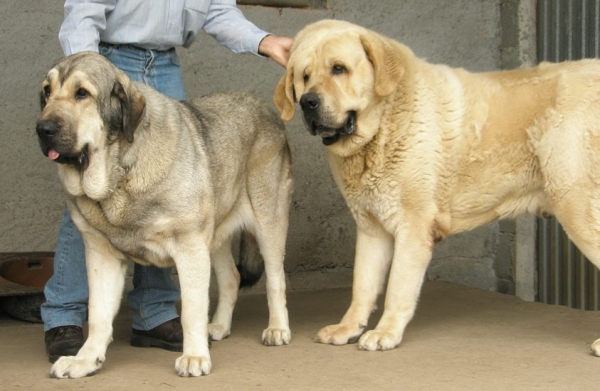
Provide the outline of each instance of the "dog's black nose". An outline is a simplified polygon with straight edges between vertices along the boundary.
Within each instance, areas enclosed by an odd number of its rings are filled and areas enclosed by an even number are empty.
[[[320,104],[320,100],[318,95],[315,93],[307,93],[302,96],[300,100],[300,105],[303,110],[314,110],[318,108]]]
[[[58,133],[59,127],[56,121],[46,120],[37,122],[36,129],[37,133],[40,138],[46,138],[55,136]]]

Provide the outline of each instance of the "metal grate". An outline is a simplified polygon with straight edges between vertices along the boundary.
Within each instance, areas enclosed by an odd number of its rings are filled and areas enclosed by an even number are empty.
[[[600,1],[596,0],[538,0],[538,60],[555,62],[593,57],[600,57],[600,31],[599,27]]]
[[[590,310],[600,310],[600,286],[599,273],[596,267],[588,261],[570,240],[556,219],[551,219],[538,219],[538,244],[537,248],[538,260],[538,288],[537,301],[545,303],[563,305],[575,308]]]
[[[599,272],[568,239],[566,234],[555,219],[538,219],[537,240],[538,284],[537,301],[546,303],[564,305],[574,308],[600,310],[600,285]],[[600,56],[600,0],[538,0],[537,11],[537,36],[538,62],[549,61],[555,62]]]

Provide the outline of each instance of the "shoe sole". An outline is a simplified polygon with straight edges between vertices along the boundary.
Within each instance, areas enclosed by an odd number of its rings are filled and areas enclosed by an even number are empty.
[[[164,341],[159,339],[146,336],[140,336],[134,334],[131,338],[131,346],[142,348],[146,348],[153,347],[161,348],[170,351],[179,352],[183,351],[183,343],[172,343]]]
[[[66,356],[75,356],[80,349],[83,345],[83,343],[78,347],[76,348],[72,354],[51,354],[46,348],[46,352],[48,357],[49,362],[53,364],[61,357]]]
[[[49,362],[53,364],[54,363],[62,356],[48,355]]]

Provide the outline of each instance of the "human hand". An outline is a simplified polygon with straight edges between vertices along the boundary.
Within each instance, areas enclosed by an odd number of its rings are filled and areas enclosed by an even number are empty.
[[[290,54],[291,49],[294,41],[293,38],[282,36],[268,35],[263,38],[259,45],[258,51],[260,55],[268,56],[281,66],[286,67]]]

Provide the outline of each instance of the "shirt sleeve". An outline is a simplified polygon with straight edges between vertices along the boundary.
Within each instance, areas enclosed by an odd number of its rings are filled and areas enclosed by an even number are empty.
[[[100,40],[100,34],[106,27],[106,14],[114,9],[116,0],[107,0],[103,1],[99,0],[84,1],[78,0],[66,0],[64,7],[64,18],[59,33],[59,40],[65,56],[82,51],[93,51],[98,52],[98,47]]]
[[[236,53],[249,52],[258,55],[258,47],[263,38],[270,34],[262,30],[246,19],[240,10],[235,4],[235,0],[231,1],[225,0],[212,0],[209,8],[203,30],[217,40],[219,44]]]

